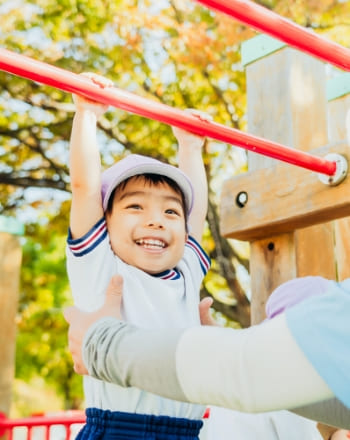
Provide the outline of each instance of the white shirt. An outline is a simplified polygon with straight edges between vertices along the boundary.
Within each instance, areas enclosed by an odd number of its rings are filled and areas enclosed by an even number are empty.
[[[217,407],[210,407],[210,418],[205,422],[206,428],[200,436],[201,440],[233,440],[237,439],[252,440],[260,439],[269,440],[322,440],[322,436],[318,430],[315,422],[287,411],[280,411],[251,414],[239,412]]]
[[[147,328],[170,328],[188,327],[200,325],[198,306],[200,285],[209,268],[210,260],[197,242],[191,237],[186,244],[183,257],[176,267],[156,276],[149,275],[141,270],[125,263],[113,253],[109,242],[105,219],[101,219],[83,238],[73,240],[68,236],[67,247],[67,269],[75,305],[86,311],[92,311],[102,306],[106,289],[112,276],[116,274],[122,275],[124,279],[122,313],[123,319],[140,327]],[[130,412],[142,414],[163,415],[193,419],[200,419],[206,409],[202,406],[173,401],[135,388],[127,389],[89,377],[84,377],[84,388],[87,407],[94,407],[106,410]]]

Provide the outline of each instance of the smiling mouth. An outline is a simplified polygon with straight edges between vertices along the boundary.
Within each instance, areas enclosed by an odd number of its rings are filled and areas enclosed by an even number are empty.
[[[143,247],[147,249],[162,249],[166,247],[167,245],[164,241],[157,239],[138,239],[140,240],[136,240],[136,244]]]

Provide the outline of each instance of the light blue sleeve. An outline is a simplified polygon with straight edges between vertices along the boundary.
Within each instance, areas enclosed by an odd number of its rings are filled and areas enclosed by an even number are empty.
[[[310,362],[340,401],[350,409],[350,278],[340,283],[331,282],[328,290],[325,294],[308,299],[286,311],[287,324],[298,345]]]

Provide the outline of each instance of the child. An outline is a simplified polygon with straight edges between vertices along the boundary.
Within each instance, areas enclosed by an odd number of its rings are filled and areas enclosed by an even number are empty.
[[[96,120],[107,108],[103,105],[75,95],[76,112],[73,123],[70,150],[70,168],[72,192],[72,201],[67,252],[67,268],[75,304],[86,311],[95,310],[103,304],[104,295],[111,276],[118,273],[124,277],[124,291],[122,313],[125,320],[144,328],[186,327],[200,324],[198,309],[200,284],[209,268],[210,260],[198,243],[201,239],[207,208],[207,185],[201,150],[204,139],[173,127],[174,133],[179,143],[179,165],[182,171],[177,168],[144,156],[130,155],[115,164],[101,175],[99,154],[96,138]],[[173,401],[133,388],[127,389],[85,376],[84,385],[87,409],[87,423],[79,435],[79,439],[112,437],[116,440],[135,438],[161,440],[169,438],[179,440],[197,439],[202,424],[201,420],[205,407]],[[86,74],[90,79],[101,87],[108,87],[112,84],[101,76]]]

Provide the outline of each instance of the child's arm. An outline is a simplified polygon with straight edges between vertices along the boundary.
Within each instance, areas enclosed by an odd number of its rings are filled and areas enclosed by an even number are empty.
[[[74,95],[73,97],[76,107],[76,111],[73,122],[70,144],[70,172],[72,196],[72,200],[70,218],[70,227],[73,238],[79,238],[89,231],[94,224],[103,217],[103,212],[101,194],[101,172],[100,155],[97,143],[96,134],[96,129],[97,119],[107,110],[108,106],[95,102],[81,96]],[[110,81],[100,76],[92,74],[83,74],[101,87],[107,87],[113,85]]]
[[[190,178],[194,191],[194,205],[189,219],[190,231],[190,235],[194,237],[200,243],[202,239],[203,229],[208,207],[208,195],[207,180],[202,155],[202,149],[205,139],[202,137],[173,126],[174,134],[178,141],[179,147],[179,168]],[[190,110],[193,115],[203,120],[210,120],[211,116],[198,111]]]

